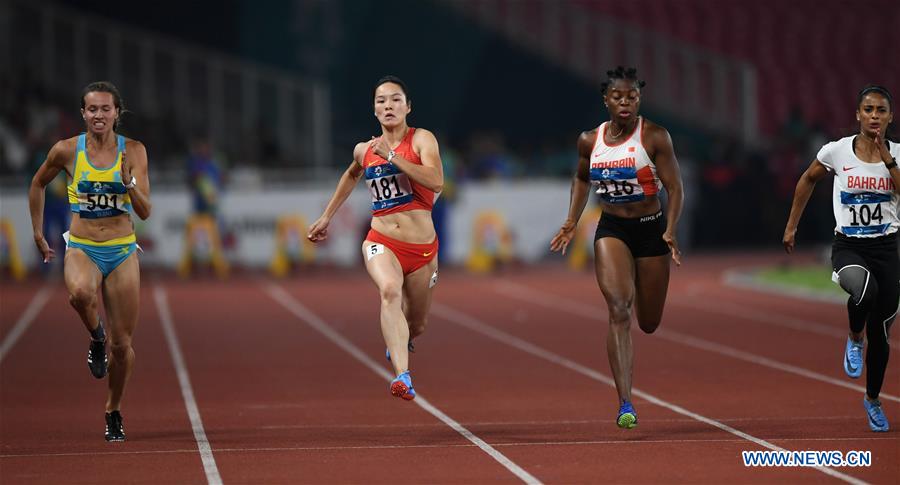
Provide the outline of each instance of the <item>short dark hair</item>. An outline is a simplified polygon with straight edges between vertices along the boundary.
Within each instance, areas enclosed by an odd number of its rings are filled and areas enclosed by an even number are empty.
[[[125,108],[124,103],[117,87],[109,81],[97,81],[89,84],[82,90],[81,99],[81,109],[85,109],[85,98],[88,93],[95,92],[104,92],[109,93],[113,96],[114,105],[119,111],[120,116],[126,111]],[[117,118],[114,123],[114,129],[118,128],[120,123]]]
[[[406,84],[398,77],[393,75],[386,75],[377,81],[373,89],[373,98],[377,88],[383,84],[388,83],[393,83],[399,86],[406,97],[408,105],[411,101],[408,89]]]
[[[637,69],[633,67],[626,68],[618,65],[616,69],[607,71],[607,80],[601,83],[601,91],[605,96],[609,87],[617,80],[626,80],[633,81],[639,89],[643,88],[646,84],[643,80],[638,79],[637,74]]]

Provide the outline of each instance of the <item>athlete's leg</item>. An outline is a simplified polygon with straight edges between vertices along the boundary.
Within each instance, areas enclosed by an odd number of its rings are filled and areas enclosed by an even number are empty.
[[[391,356],[391,360],[396,376],[408,370],[408,353],[407,346],[409,339],[409,326],[402,310],[403,274],[399,261],[391,250],[382,244],[366,240],[362,247],[366,269],[378,289],[381,303],[380,314],[380,324],[385,343]]]
[[[861,256],[853,251],[841,248],[834,250],[833,265],[834,271],[838,276],[840,286],[850,295],[847,302],[847,307],[852,341],[862,343],[864,328],[870,312],[874,307],[879,290],[877,280],[872,276],[869,266]]]
[[[900,301],[900,285],[897,280],[900,276],[900,265],[896,260],[896,254],[891,254],[893,261],[885,261],[878,265],[878,269],[873,269],[873,273],[879,284],[878,298],[866,324],[866,331],[868,342],[868,348],[866,354],[866,380],[867,394],[870,399],[877,399],[883,384],[890,353],[889,336],[891,327],[895,319]]]
[[[658,327],[661,321],[667,295],[667,290],[669,281],[671,256],[667,254],[659,256],[635,258],[635,313],[641,330],[648,334],[654,332]]]
[[[634,262],[630,251],[622,240],[610,237],[604,237],[595,241],[595,268],[597,281],[607,303],[609,316],[609,330],[607,338],[607,351],[620,402],[624,400],[631,401],[631,391],[633,360],[633,351],[630,330],[631,316],[635,293],[634,280]]]
[[[64,278],[69,294],[69,302],[79,315],[83,323],[89,332],[95,331],[99,324],[98,301],[98,293],[103,277],[96,264],[79,248],[68,248],[65,253],[64,262]]]
[[[134,361],[134,352],[132,346],[132,337],[138,321],[140,293],[140,272],[137,252],[134,252],[108,275],[102,284],[104,304],[108,321],[107,322],[111,356],[109,366],[108,399],[106,405],[107,412],[119,410],[125,386],[132,372]]]
[[[405,277],[403,287],[403,310],[408,323],[410,340],[423,334],[428,322],[428,315],[431,304],[433,291],[432,278],[438,266],[438,258],[436,257],[428,263]]]

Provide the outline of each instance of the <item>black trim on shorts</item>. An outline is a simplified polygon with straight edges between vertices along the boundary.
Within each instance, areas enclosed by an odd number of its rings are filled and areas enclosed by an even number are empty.
[[[664,214],[661,210],[654,214],[633,218],[623,218],[603,212],[598,223],[594,241],[606,237],[610,237],[618,239],[624,242],[631,252],[634,258],[653,257],[669,254],[671,250],[662,238],[666,228],[666,219]]]

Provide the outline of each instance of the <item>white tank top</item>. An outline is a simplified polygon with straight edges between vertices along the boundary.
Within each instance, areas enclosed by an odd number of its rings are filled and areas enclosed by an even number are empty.
[[[661,186],[657,176],[655,166],[640,142],[644,123],[643,117],[639,117],[637,127],[630,137],[614,145],[607,145],[604,140],[604,134],[610,122],[603,122],[597,129],[597,137],[590,156],[590,182],[598,187],[596,193],[600,195],[602,200],[608,203],[625,203],[643,200],[647,196],[657,195]]]
[[[898,204],[900,200],[894,189],[893,181],[888,170],[883,163],[866,163],[857,158],[853,150],[854,135],[825,144],[815,156],[820,163],[835,174],[833,188],[833,210],[836,223],[835,232],[851,237],[871,238],[893,233],[898,230]],[[891,156],[900,157],[900,145],[889,142]]]

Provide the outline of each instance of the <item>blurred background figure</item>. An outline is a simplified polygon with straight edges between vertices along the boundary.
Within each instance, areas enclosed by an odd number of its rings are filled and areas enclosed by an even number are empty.
[[[194,213],[210,215],[218,221],[219,217],[219,207],[220,195],[224,187],[223,173],[218,163],[214,160],[209,141],[202,137],[195,137],[190,146],[190,154],[187,161],[188,183],[192,193],[193,209]]]

